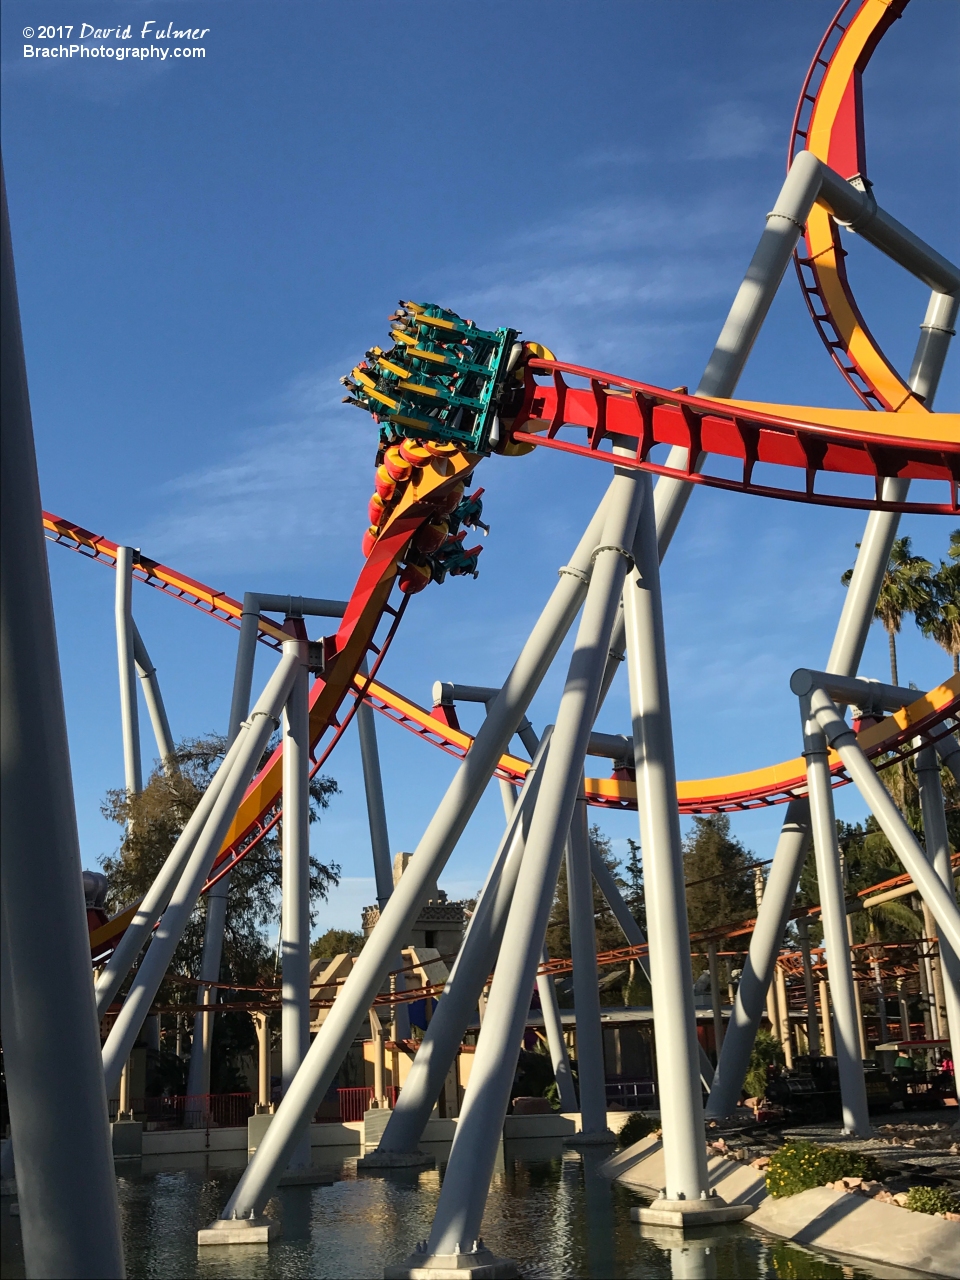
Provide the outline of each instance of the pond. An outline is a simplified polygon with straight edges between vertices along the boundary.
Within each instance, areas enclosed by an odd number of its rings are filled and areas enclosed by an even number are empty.
[[[282,1221],[282,1237],[270,1246],[197,1249],[196,1231],[216,1217],[240,1176],[240,1168],[199,1168],[146,1172],[138,1161],[118,1165],[118,1181],[128,1278],[231,1280],[271,1280],[288,1277],[368,1280],[382,1275],[385,1264],[400,1262],[429,1231],[445,1166],[442,1157],[438,1169],[358,1173],[355,1157],[330,1166],[332,1185],[280,1188],[267,1211]],[[788,1244],[765,1240],[743,1224],[703,1230],[679,1241],[673,1232],[639,1226],[629,1218],[630,1207],[640,1202],[634,1194],[598,1174],[608,1151],[524,1150],[527,1144],[506,1143],[492,1183],[483,1228],[484,1243],[496,1254],[515,1259],[525,1277],[591,1280],[673,1277],[755,1278],[869,1280],[869,1273]],[[5,1280],[17,1280],[23,1273],[19,1235],[4,1199],[2,1273]]]

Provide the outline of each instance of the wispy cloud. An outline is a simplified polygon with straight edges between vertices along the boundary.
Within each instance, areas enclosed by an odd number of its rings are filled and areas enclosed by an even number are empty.
[[[337,380],[343,368],[329,369],[297,379],[284,393],[273,411],[265,410],[263,425],[242,435],[232,456],[187,472],[165,484],[161,492],[162,513],[144,537],[172,557],[189,552],[191,564],[211,565],[224,572],[243,570],[261,572],[283,568],[302,559],[305,547],[335,553],[337,560],[359,568],[359,541],[363,528],[363,511],[372,488],[369,420],[341,402],[342,390]]]
[[[716,105],[706,113],[700,122],[697,139],[689,153],[689,159],[700,160],[753,159],[769,152],[782,142],[782,121],[765,118],[757,108],[744,103],[732,101]]]

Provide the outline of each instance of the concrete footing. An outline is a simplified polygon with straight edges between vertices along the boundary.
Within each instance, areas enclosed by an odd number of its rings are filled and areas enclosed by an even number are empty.
[[[434,1156],[419,1151],[413,1152],[394,1152],[375,1149],[357,1160],[357,1169],[361,1171],[366,1169],[431,1168],[435,1166],[436,1161]]]
[[[280,1223],[267,1217],[256,1218],[252,1217],[248,1219],[217,1219],[210,1227],[199,1230],[197,1236],[198,1246],[253,1245],[267,1244],[280,1234]]]
[[[646,1206],[633,1206],[630,1210],[631,1219],[645,1225],[673,1228],[683,1230],[743,1220],[753,1212],[753,1206],[749,1204],[727,1204],[715,1195],[701,1200],[669,1200],[661,1198]]]
[[[617,1141],[617,1135],[608,1129],[607,1130],[588,1132],[580,1132],[564,1137],[563,1145],[570,1148],[609,1146],[615,1145]]]
[[[449,1255],[429,1254],[418,1251],[408,1257],[403,1264],[386,1267],[384,1271],[385,1280],[465,1280],[469,1277],[473,1280],[519,1280],[520,1273],[516,1263],[509,1259],[498,1258],[479,1241],[473,1250]]]
[[[143,1140],[143,1123],[130,1120],[119,1120],[111,1124],[112,1142],[112,1147],[114,1158],[122,1159],[127,1158],[140,1158],[142,1154]]]

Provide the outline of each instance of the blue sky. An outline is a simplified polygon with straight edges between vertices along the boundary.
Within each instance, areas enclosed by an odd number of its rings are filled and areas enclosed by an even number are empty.
[[[245,589],[345,597],[357,576],[375,443],[373,423],[340,401],[339,375],[386,332],[385,317],[400,297],[443,302],[487,327],[512,325],[569,360],[662,385],[696,384],[783,177],[789,127],[801,83],[836,0],[518,5],[267,3],[176,3],[7,0],[2,9],[4,153],[42,489],[46,507],[239,597]],[[825,662],[862,514],[698,490],[663,568],[679,776],[699,777],[759,766],[800,750],[790,671]],[[484,462],[478,473],[491,526],[479,577],[431,587],[412,602],[382,677],[424,704],[434,679],[500,683],[609,477],[607,467],[546,453]],[[869,168],[881,204],[955,260],[958,255],[955,60],[960,11],[942,0],[915,0],[876,52],[865,82]],[[99,816],[100,797],[123,780],[109,571],[55,547],[50,554],[84,865],[115,848],[119,832]],[[236,633],[145,588],[135,591],[135,615],[158,669],[176,737],[226,728]],[[857,407],[814,333],[790,271],[738,390],[745,398]],[[356,740],[351,732],[328,766],[343,788],[314,837],[316,853],[341,864],[345,878],[319,924],[353,925],[374,894]],[[105,26],[208,28],[202,60],[24,59],[22,29],[65,24]],[[379,722],[392,848],[413,849],[454,768],[450,758]],[[866,245],[851,243],[848,269],[867,319],[899,367],[909,366],[926,290]],[[491,788],[440,880],[452,895],[476,891],[503,824],[498,794]],[[947,656],[906,629],[901,644],[901,677],[926,687],[949,672]],[[738,818],[736,830],[761,858],[771,855],[780,810]],[[930,558],[945,553],[949,521],[907,517],[901,527]],[[561,655],[530,712],[538,728],[553,718],[566,664]],[[608,732],[628,729],[625,682],[617,683],[599,724]],[[960,378],[954,354],[941,385],[939,408],[960,409]],[[862,672],[887,674],[885,636],[874,627]],[[635,814],[600,818],[619,846],[637,830]],[[863,809],[849,788],[838,795],[839,812],[855,818]]]

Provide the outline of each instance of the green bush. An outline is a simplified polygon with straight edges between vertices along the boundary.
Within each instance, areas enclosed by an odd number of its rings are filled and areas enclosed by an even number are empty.
[[[618,1135],[618,1143],[621,1148],[627,1148],[644,1137],[655,1131],[655,1125],[646,1115],[640,1112],[634,1112],[628,1118]]]
[[[780,1040],[764,1029],[759,1029],[756,1036],[748,1070],[744,1082],[744,1089],[747,1097],[763,1097],[767,1086],[767,1067],[772,1064],[784,1062],[784,1054]]]
[[[812,1143],[797,1141],[787,1143],[772,1156],[766,1175],[767,1191],[773,1197],[785,1197],[846,1177],[859,1177],[869,1180],[879,1179],[883,1170],[872,1156],[834,1147],[822,1147]]]
[[[954,1194],[944,1187],[914,1186],[909,1189],[907,1196],[906,1209],[926,1214],[951,1213],[960,1212],[960,1202]]]

